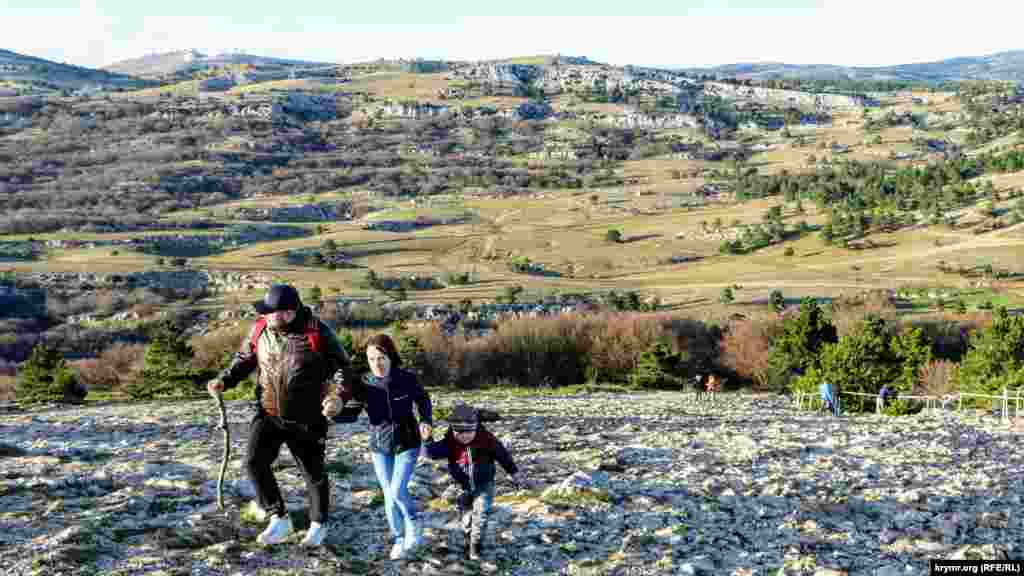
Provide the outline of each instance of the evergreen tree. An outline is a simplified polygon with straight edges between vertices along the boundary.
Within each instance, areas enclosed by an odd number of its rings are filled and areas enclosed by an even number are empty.
[[[127,386],[126,391],[133,399],[150,399],[160,397],[187,397],[200,395],[202,391],[199,383],[204,377],[214,375],[197,371],[189,365],[195,353],[173,320],[164,320],[158,326],[144,356],[144,367],[139,380]]]
[[[897,382],[902,390],[908,390],[918,373],[923,360],[930,357],[930,351],[923,350],[920,332],[909,331],[900,338],[894,337],[883,319],[870,314],[849,334],[836,343],[826,343],[822,348],[817,362],[796,382],[796,388],[808,392],[816,392],[819,383],[826,381],[832,383],[840,391],[877,394],[883,386]],[[846,402],[850,410],[873,409],[874,404],[865,402],[862,397],[851,396]]]
[[[780,290],[773,290],[770,295],[770,304],[772,308],[776,312],[782,312],[785,308],[785,298]]]
[[[994,314],[994,321],[987,329],[981,330],[972,336],[967,354],[965,355],[958,373],[961,389],[966,392],[989,394],[999,394],[1004,387],[1017,387],[1024,386],[1024,316],[1010,316],[1004,307],[999,307]]]
[[[803,374],[818,362],[818,354],[826,343],[834,343],[838,341],[836,328],[826,317],[824,310],[813,299],[807,298],[800,305],[799,313],[785,320],[783,326],[783,334],[774,341],[769,355],[770,385],[778,391],[789,387],[790,378],[795,374]]]
[[[641,353],[636,366],[630,376],[630,381],[633,386],[645,388],[682,388],[683,380],[680,374],[684,372],[686,357],[684,352],[673,352],[670,345],[664,341],[660,341],[651,348]]]
[[[67,365],[61,353],[55,348],[44,343],[40,343],[34,347],[30,356],[20,367],[18,373],[18,383],[16,389],[16,397],[19,403],[26,404],[45,402],[56,402],[79,399],[83,396],[75,374]]]

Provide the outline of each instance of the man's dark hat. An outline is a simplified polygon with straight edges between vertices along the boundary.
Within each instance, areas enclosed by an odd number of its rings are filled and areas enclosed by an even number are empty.
[[[278,311],[297,310],[301,304],[299,295],[295,288],[289,285],[283,284],[276,284],[271,287],[262,301],[258,301],[254,303],[254,307],[259,314],[267,314]]]
[[[454,407],[448,420],[453,431],[458,432],[465,432],[476,431],[478,424],[478,414],[476,410],[465,404],[459,404]]]

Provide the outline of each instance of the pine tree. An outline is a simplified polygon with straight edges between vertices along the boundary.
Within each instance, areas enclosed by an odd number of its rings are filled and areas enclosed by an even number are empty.
[[[669,344],[663,340],[640,354],[636,367],[630,375],[630,381],[633,386],[645,388],[676,388],[682,386],[682,379],[679,375],[683,370],[685,359],[683,352],[673,352]]]
[[[27,360],[19,369],[16,396],[19,403],[26,404],[45,402],[56,402],[80,399],[81,395],[76,375],[67,365],[61,353],[54,347],[41,343],[36,346]]]
[[[795,374],[802,374],[818,363],[818,354],[826,343],[834,343],[838,341],[837,329],[826,317],[824,311],[813,299],[807,298],[801,303],[798,315],[785,319],[783,326],[784,333],[774,340],[769,357],[770,374],[769,378],[771,386],[778,391],[788,387],[791,377]]]
[[[158,397],[198,396],[201,392],[198,382],[209,374],[201,374],[189,365],[195,353],[172,320],[163,320],[157,328],[150,344],[146,350],[141,378],[127,387],[128,394],[135,399],[150,399]]]
[[[979,331],[971,337],[969,349],[962,362],[959,372],[959,383],[963,391],[987,394],[1000,393],[1004,387],[1016,388],[1024,385],[1024,316],[1010,316],[1005,307],[1000,307],[994,312],[992,324],[987,328]]]

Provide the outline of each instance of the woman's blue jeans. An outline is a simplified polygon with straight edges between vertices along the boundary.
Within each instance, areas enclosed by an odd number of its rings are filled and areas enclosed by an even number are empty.
[[[405,526],[413,526],[416,519],[415,503],[408,489],[408,485],[414,472],[420,448],[415,448],[396,454],[373,452],[373,459],[374,469],[380,486],[384,495],[384,505],[390,531],[396,542],[401,541],[405,533]]]

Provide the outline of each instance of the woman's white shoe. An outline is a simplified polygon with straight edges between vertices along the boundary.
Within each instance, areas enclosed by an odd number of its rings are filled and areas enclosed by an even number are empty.
[[[390,554],[390,559],[397,560],[403,558],[405,553],[405,548],[403,540],[400,537],[395,543],[392,548]]]

